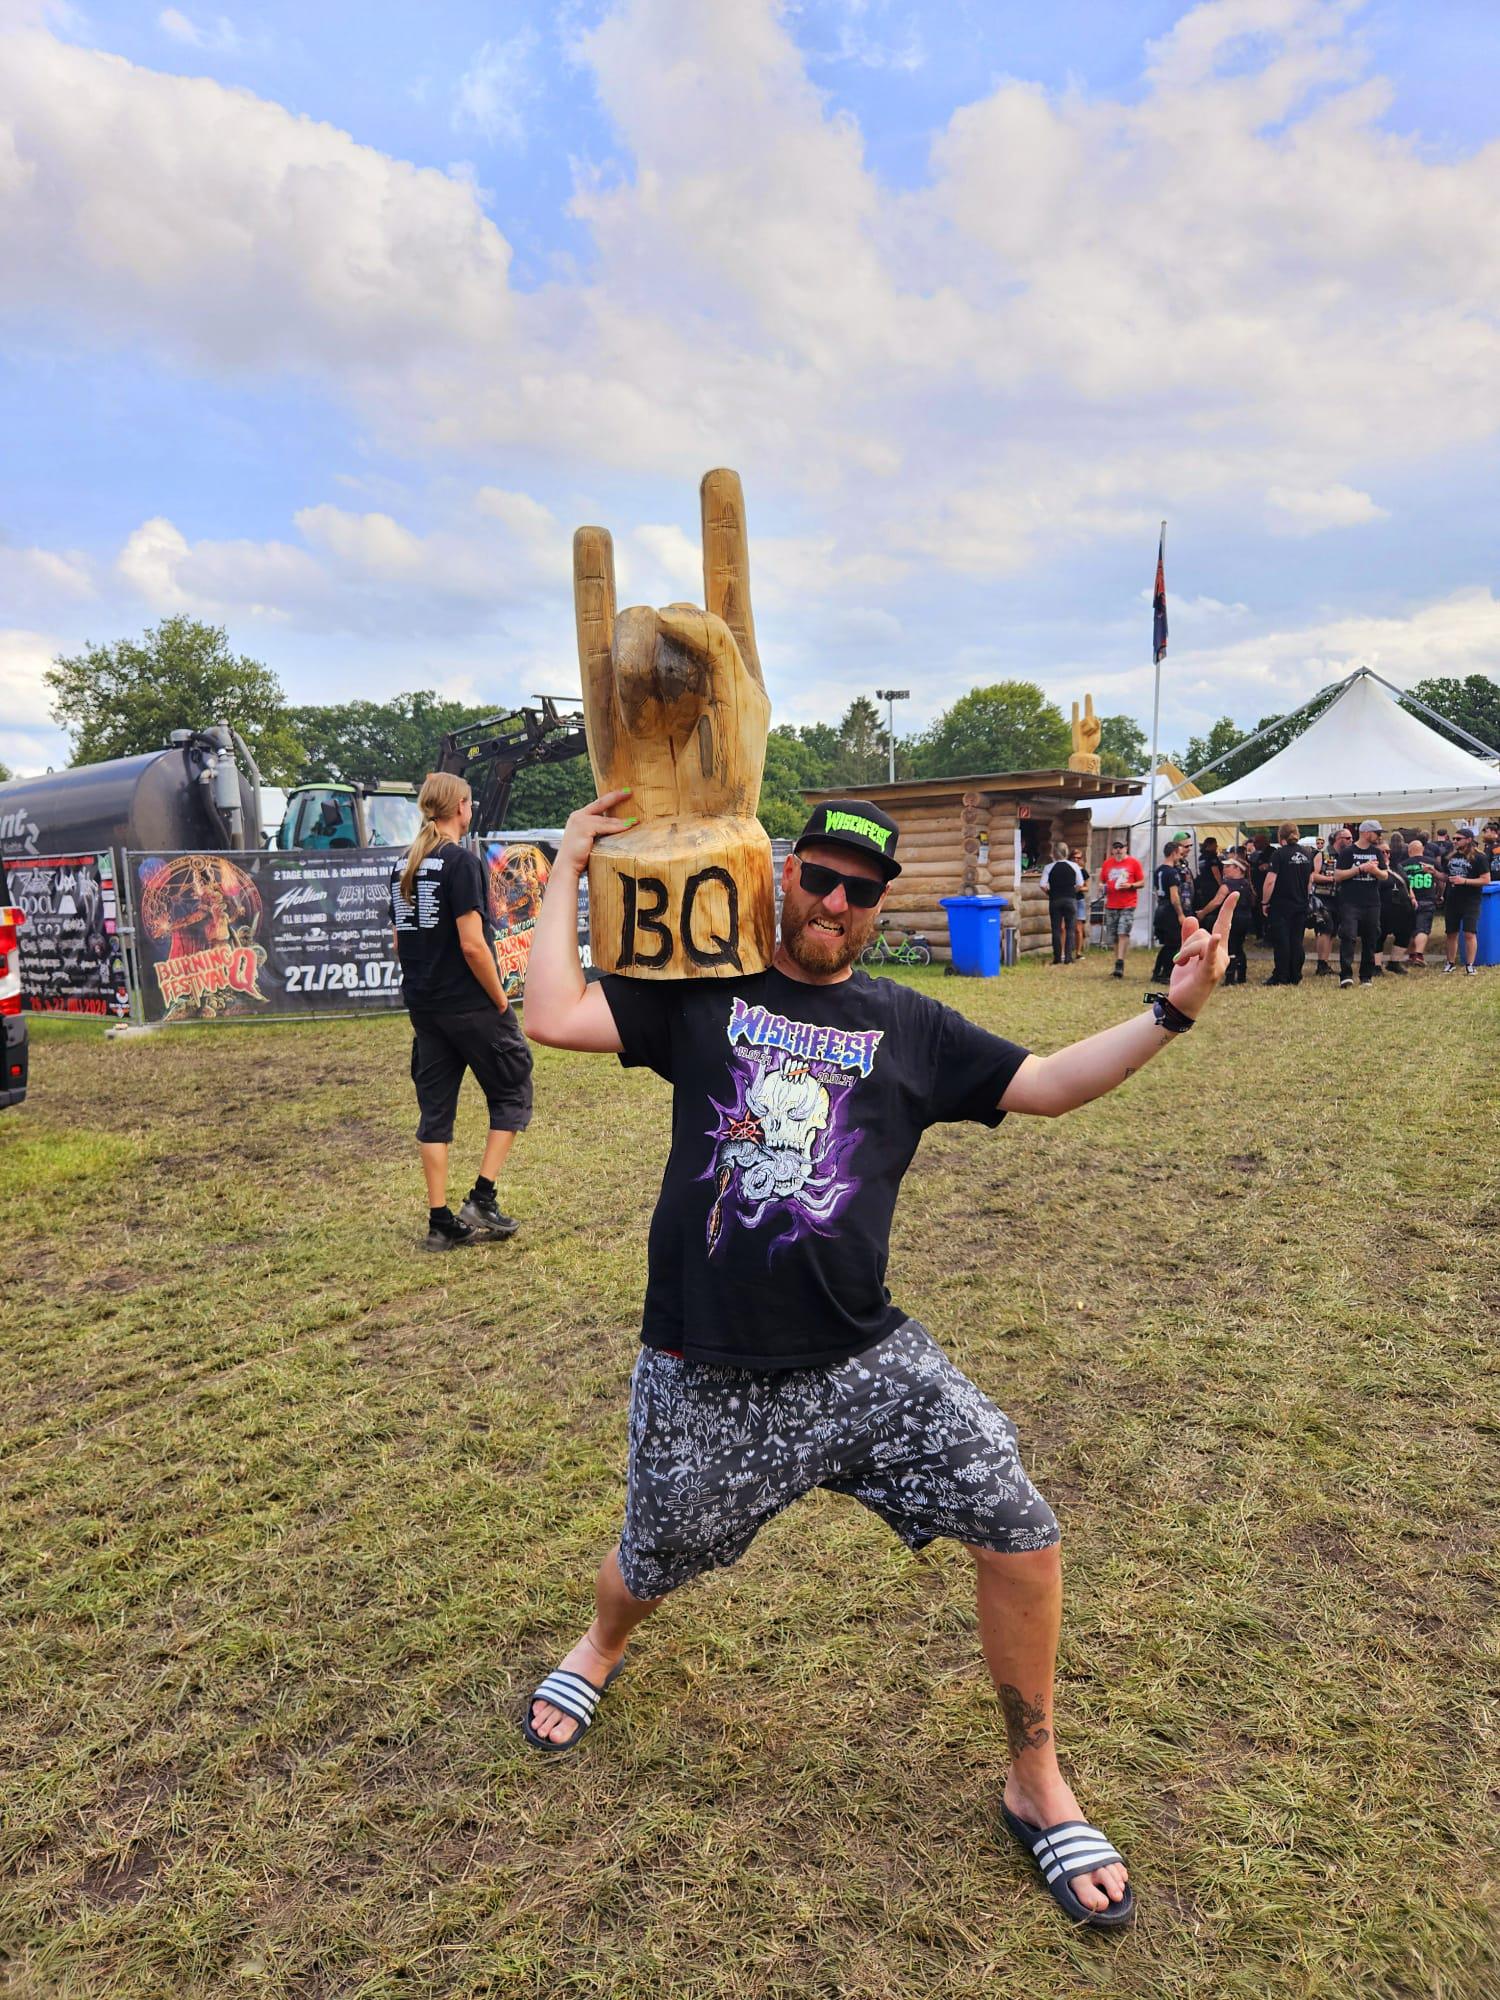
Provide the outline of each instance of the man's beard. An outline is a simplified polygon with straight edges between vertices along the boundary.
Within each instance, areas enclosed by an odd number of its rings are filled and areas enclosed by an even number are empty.
[[[852,965],[865,947],[874,924],[873,913],[857,922],[852,912],[846,919],[842,935],[808,931],[811,912],[799,916],[784,902],[781,926],[781,943],[794,962],[805,971],[820,976],[843,971]]]

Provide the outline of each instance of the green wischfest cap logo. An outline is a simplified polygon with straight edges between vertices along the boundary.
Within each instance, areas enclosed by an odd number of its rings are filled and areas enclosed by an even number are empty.
[[[887,846],[894,833],[894,828],[882,825],[862,815],[837,809],[830,809],[825,813],[824,831],[828,833],[852,832],[873,843],[882,854],[886,852]]]

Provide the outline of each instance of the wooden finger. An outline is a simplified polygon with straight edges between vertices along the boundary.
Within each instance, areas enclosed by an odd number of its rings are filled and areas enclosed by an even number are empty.
[[[705,474],[700,487],[704,573],[705,609],[721,617],[734,636],[746,668],[757,683],[764,686],[751,610],[748,544],[743,493],[738,473],[721,467]]]
[[[615,617],[615,586],[612,541],[606,529],[588,526],[576,530],[573,545],[575,612],[581,681],[590,757],[599,791],[610,790],[620,780],[618,728],[612,651]]]

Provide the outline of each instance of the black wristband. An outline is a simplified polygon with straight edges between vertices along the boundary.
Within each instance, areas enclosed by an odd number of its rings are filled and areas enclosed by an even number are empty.
[[[1148,992],[1144,997],[1144,1004],[1152,1005],[1156,1023],[1172,1035],[1186,1033],[1194,1024],[1194,1017],[1188,1016],[1175,1006],[1165,994]]]

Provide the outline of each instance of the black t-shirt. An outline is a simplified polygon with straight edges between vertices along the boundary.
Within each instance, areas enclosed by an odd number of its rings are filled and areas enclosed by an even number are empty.
[[[1378,849],[1373,847],[1366,849],[1356,845],[1338,859],[1338,868],[1357,868],[1360,872],[1339,884],[1339,893],[1355,907],[1379,907],[1381,885],[1375,873],[1382,865]]]
[[[1053,860],[1042,874],[1041,881],[1051,901],[1066,901],[1075,899],[1081,887],[1081,872],[1071,860]]]
[[[1308,905],[1311,879],[1311,858],[1308,851],[1294,841],[1283,843],[1274,853],[1271,864],[1274,871],[1274,881],[1269,900],[1269,908],[1294,914],[1298,911],[1305,911]]]
[[[1420,908],[1430,908],[1435,905],[1437,890],[1437,876],[1435,867],[1431,860],[1425,857],[1404,861],[1401,870],[1416,905]]]
[[[650,1230],[642,1341],[706,1363],[763,1371],[835,1364],[879,1341],[907,1317],[885,1287],[889,1230],[900,1183],[926,1127],[943,1121],[1001,1122],[998,1101],[1028,1053],[906,986],[859,972],[830,985],[802,983],[774,970],[743,979],[656,982],[610,975],[601,982],[623,1044],[622,1064],[649,1067],[673,1085],[671,1149]]]
[[[1216,895],[1222,881],[1222,861],[1203,857],[1193,881],[1192,907],[1200,910]]]
[[[1449,889],[1467,896],[1476,896],[1490,877],[1489,859],[1479,851],[1471,848],[1468,854],[1462,854],[1456,849],[1447,857],[1446,868]]]
[[[416,874],[414,904],[402,897],[399,883],[406,863],[404,855],[393,865],[390,881],[391,917],[396,932],[404,1001],[409,1009],[421,1012],[478,1012],[495,1005],[465,961],[459,938],[456,918],[473,911],[480,911],[486,945],[493,949],[494,933],[488,917],[485,874],[477,855],[450,841],[423,860]]]
[[[1188,891],[1185,873],[1181,868],[1164,862],[1158,866],[1156,873],[1156,889],[1159,903],[1171,906],[1170,890],[1177,889],[1183,912],[1189,911],[1192,906],[1192,899]],[[1176,913],[1175,908],[1172,912],[1175,919]]]

